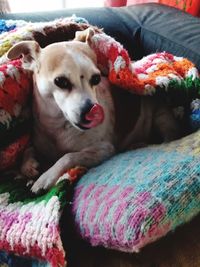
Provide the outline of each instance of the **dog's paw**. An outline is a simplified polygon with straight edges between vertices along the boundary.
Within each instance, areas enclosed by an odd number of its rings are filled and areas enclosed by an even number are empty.
[[[53,186],[56,182],[57,179],[53,179],[54,176],[51,174],[52,173],[48,171],[46,172],[40,176],[36,182],[35,182],[31,188],[31,190],[33,193],[37,193],[43,190],[47,190]]]
[[[29,178],[34,178],[38,176],[39,174],[39,169],[38,171],[39,165],[39,163],[33,158],[31,158],[29,159],[22,164],[21,169],[21,173],[25,176]]]

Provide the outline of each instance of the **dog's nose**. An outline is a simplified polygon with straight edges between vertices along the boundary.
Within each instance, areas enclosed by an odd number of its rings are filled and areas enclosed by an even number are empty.
[[[81,110],[81,122],[86,122],[86,114],[88,114],[94,105],[91,101],[90,99],[87,99],[84,105]]]
[[[82,110],[80,118],[81,120],[79,124],[80,125],[86,129],[89,129],[95,127],[103,122],[104,118],[104,112],[102,107],[98,104],[94,104],[89,100],[87,100]]]

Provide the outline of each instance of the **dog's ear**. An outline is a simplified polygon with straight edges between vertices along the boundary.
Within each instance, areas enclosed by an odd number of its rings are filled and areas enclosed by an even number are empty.
[[[95,33],[95,30],[91,27],[90,27],[85,30],[81,31],[77,31],[75,35],[75,39],[74,40],[82,42],[85,42],[89,44],[89,45],[91,44],[91,40]]]
[[[37,59],[41,49],[39,45],[36,41],[22,41],[13,46],[7,53],[7,58],[13,60],[11,59],[16,59],[21,57],[22,55],[23,66],[25,69],[32,70],[35,68]]]

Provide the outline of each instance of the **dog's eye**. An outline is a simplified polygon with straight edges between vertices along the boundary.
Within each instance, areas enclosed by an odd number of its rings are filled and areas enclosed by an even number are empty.
[[[63,76],[59,76],[61,77],[56,77],[54,80],[55,85],[61,88],[61,89],[65,89],[70,90],[72,89],[72,84],[69,80],[69,79]]]
[[[96,74],[92,75],[92,76],[90,80],[90,84],[93,86],[98,85],[100,83],[101,79],[101,78],[100,74]]]

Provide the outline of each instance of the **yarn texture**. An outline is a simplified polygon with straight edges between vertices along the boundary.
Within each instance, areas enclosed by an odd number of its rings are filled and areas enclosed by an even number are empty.
[[[73,215],[77,230],[80,236],[95,246],[101,245],[102,246],[127,252],[138,252],[141,248],[165,235],[180,225],[187,222],[200,212],[200,168],[199,164],[200,156],[200,133],[199,131],[180,140],[172,142],[168,144],[152,146],[120,154],[112,158],[101,165],[90,170],[78,183],[76,187],[73,202]]]

